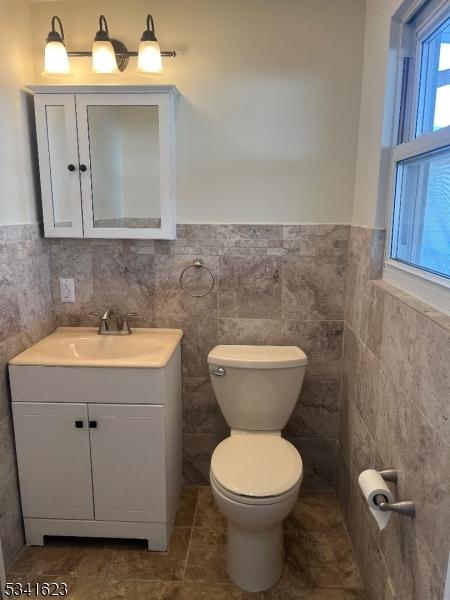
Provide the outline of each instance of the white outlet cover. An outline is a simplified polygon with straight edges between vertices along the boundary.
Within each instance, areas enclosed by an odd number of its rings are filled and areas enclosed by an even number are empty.
[[[75,292],[74,279],[66,278],[60,278],[60,297],[62,303],[75,303]]]

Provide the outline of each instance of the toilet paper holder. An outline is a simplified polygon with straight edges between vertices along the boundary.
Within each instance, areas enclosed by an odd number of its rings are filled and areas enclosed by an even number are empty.
[[[381,494],[377,494],[374,498],[374,502],[382,512],[393,512],[413,518],[415,515],[415,503],[411,501],[404,501],[389,503],[385,495]],[[385,469],[378,472],[384,480],[393,483],[398,483],[398,474],[396,469]]]

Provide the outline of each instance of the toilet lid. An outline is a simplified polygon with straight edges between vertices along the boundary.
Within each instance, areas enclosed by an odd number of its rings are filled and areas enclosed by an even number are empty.
[[[257,497],[265,497],[283,494],[297,484],[302,475],[302,463],[300,455],[294,446],[279,436],[254,434],[246,435],[235,434],[220,443],[214,450],[211,461],[211,471],[217,481],[226,489],[238,495]]]

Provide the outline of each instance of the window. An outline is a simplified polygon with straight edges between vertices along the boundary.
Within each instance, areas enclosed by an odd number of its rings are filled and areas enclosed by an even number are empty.
[[[416,19],[410,19],[403,29],[402,46],[409,39],[409,56],[400,60],[401,83],[398,137],[398,143],[393,150],[390,223],[384,278],[412,293],[420,289],[418,296],[450,314],[450,1],[435,0],[427,3]]]
[[[422,44],[420,78],[420,86],[419,109],[417,121],[416,135],[432,132],[450,125],[450,18]]]
[[[445,277],[450,277],[450,147],[398,162],[397,167],[396,187],[394,209],[394,223],[392,235],[391,256],[397,260]]]

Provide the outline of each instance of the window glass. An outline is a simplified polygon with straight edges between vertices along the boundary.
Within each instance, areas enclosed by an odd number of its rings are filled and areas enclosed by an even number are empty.
[[[450,125],[450,19],[423,43],[420,81],[418,117],[417,122],[416,135],[432,132]]]
[[[396,189],[394,208],[394,223],[391,252],[391,257],[409,264],[450,278],[450,146],[442,150],[412,158],[398,163]]]

